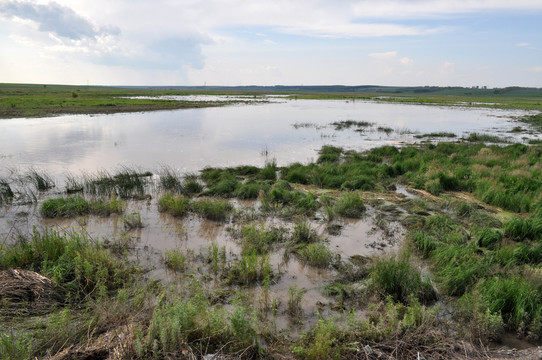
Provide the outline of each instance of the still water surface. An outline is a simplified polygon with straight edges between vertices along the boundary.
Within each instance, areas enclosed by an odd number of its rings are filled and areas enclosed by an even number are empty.
[[[244,164],[262,166],[266,161],[275,159],[279,165],[314,160],[321,145],[330,144],[356,150],[363,150],[382,145],[416,141],[413,135],[435,132],[452,132],[460,137],[472,132],[506,135],[517,124],[512,119],[525,113],[521,111],[513,111],[366,102],[361,101],[307,100],[288,100],[277,98],[273,102],[236,105],[222,107],[107,115],[69,115],[49,118],[11,119],[0,120],[0,175],[13,168],[23,170],[32,166],[45,170],[56,177],[66,173],[95,172],[99,170],[115,171],[121,166],[134,166],[153,171],[165,164],[183,172],[195,172],[206,166],[233,166]],[[360,132],[349,129],[338,131],[330,124],[347,120],[366,121],[374,124]],[[387,133],[377,127],[388,128]]]

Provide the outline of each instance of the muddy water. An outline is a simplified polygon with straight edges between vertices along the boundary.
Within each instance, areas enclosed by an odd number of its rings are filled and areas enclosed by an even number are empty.
[[[91,239],[102,241],[113,246],[117,245],[124,249],[131,248],[132,257],[149,270],[148,276],[168,282],[176,280],[176,274],[167,271],[163,263],[163,254],[165,250],[179,248],[185,253],[192,252],[195,256],[191,263],[195,276],[206,275],[207,267],[198,260],[197,254],[206,254],[212,243],[225,248],[228,260],[239,258],[241,251],[238,240],[228,231],[228,227],[234,227],[243,225],[231,222],[223,223],[207,220],[193,215],[182,218],[178,218],[159,212],[156,200],[130,201],[125,213],[139,212],[144,227],[140,229],[126,230],[121,216],[115,214],[109,217],[86,216],[73,219],[42,219],[36,206],[14,206],[0,215],[0,238],[2,242],[12,242],[16,240],[17,235],[28,235],[34,227],[41,229],[46,227],[62,231],[86,232]],[[269,289],[269,301],[275,300],[280,305],[273,321],[277,329],[287,331],[289,336],[296,337],[303,331],[311,328],[318,320],[317,314],[331,314],[333,299],[325,297],[322,293],[322,287],[330,283],[339,274],[333,269],[319,269],[303,264],[293,255],[285,259],[283,255],[284,249],[279,246],[270,256],[270,264],[275,275]],[[373,216],[369,215],[361,220],[335,220],[341,224],[341,232],[337,235],[329,235],[326,231],[327,222],[312,220],[311,225],[326,241],[327,246],[344,261],[355,255],[370,256],[393,252],[397,247],[398,242],[396,238],[402,234],[402,228],[397,223],[389,223],[397,232],[391,237],[384,231],[375,226]],[[289,288],[293,286],[304,291],[301,307],[302,311],[298,325],[292,327],[292,319],[286,312]],[[292,228],[293,223],[277,218],[256,221],[257,226]],[[256,308],[263,295],[263,289],[259,286],[242,289],[244,293],[252,298]],[[257,209],[260,204],[256,201],[232,201],[238,209]]]
[[[397,144],[424,140],[414,138],[415,134],[447,131],[462,136],[470,132],[497,134],[504,136],[516,125],[511,118],[525,113],[521,111],[513,111],[350,101],[310,100],[281,100],[272,102],[237,105],[223,107],[106,115],[75,115],[33,119],[0,119],[0,176],[5,176],[12,168],[24,170],[32,166],[43,169],[58,179],[70,172],[77,175],[83,172],[93,173],[102,169],[113,171],[122,165],[135,166],[153,171],[165,164],[179,170],[196,172],[206,166],[233,166],[242,164],[263,165],[266,160],[275,159],[280,166],[295,162],[306,162],[315,158],[322,145],[331,144],[357,150],[362,150],[385,144]],[[364,121],[373,124],[360,132],[351,129],[338,131],[330,124],[347,120]],[[517,141],[533,135],[523,133],[515,136]]]

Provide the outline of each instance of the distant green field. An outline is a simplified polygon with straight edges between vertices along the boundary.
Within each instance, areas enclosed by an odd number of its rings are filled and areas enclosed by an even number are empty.
[[[12,84],[0,84],[0,118],[36,117],[66,114],[107,113],[147,111],[224,105],[223,103],[187,102],[167,100],[133,99],[125,98],[133,96],[146,96],[200,94],[283,94],[300,99],[327,99],[368,100],[392,102],[487,107],[510,109],[542,110],[542,89],[514,87],[495,89],[451,87],[396,87],[374,86],[269,86],[207,87],[114,87],[74,85]]]

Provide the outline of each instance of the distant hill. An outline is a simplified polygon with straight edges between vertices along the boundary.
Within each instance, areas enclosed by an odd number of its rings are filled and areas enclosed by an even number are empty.
[[[425,94],[462,96],[467,95],[476,95],[480,96],[487,95],[528,96],[542,96],[542,88],[509,87],[503,88],[493,88],[475,87],[471,88],[459,87],[448,87],[428,86],[406,87],[367,85],[352,86],[336,85],[293,86],[284,86],[280,85],[272,86],[254,86],[171,86],[127,87],[130,88],[136,88],[178,90],[207,91],[228,91],[251,92],[280,93],[350,93],[383,94],[388,95],[399,94],[406,95],[411,94],[416,95]]]

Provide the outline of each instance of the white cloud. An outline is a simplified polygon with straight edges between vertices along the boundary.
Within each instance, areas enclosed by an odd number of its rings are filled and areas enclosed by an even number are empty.
[[[521,43],[516,43],[515,46],[522,47],[530,46],[529,45],[529,43],[523,42]]]
[[[353,11],[356,17],[363,18],[413,18],[418,19],[436,17],[447,15],[461,14],[477,12],[492,11],[527,10],[542,10],[542,2],[538,0],[518,0],[514,1],[504,0],[382,0],[378,1],[368,0],[363,0],[356,3],[353,7]]]
[[[94,38],[103,35],[117,35],[121,32],[119,28],[112,26],[108,26],[101,28],[97,28],[90,22],[76,13],[70,8],[54,2],[50,2],[44,5],[25,1],[9,1],[0,4],[0,13],[3,17],[16,18],[33,21],[37,24],[40,31],[46,32],[50,32],[56,35],[74,40],[79,40],[85,38]]]
[[[368,55],[372,58],[377,59],[393,59],[397,56],[397,52],[395,51],[390,51],[388,52],[371,53]]]

